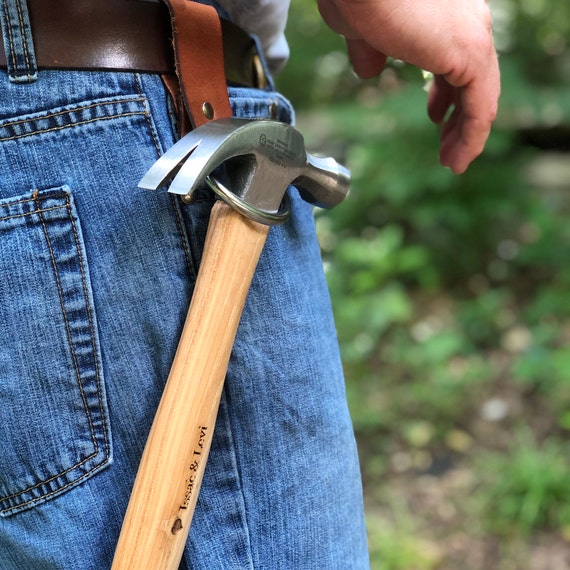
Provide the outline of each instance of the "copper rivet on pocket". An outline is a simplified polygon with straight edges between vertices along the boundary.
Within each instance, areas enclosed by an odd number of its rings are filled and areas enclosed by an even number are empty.
[[[202,111],[206,119],[210,120],[214,118],[214,109],[212,105],[208,102],[204,102],[202,106]]]
[[[193,200],[193,196],[190,194],[185,194],[187,195],[182,195],[180,196],[180,200],[185,204],[191,204]]]

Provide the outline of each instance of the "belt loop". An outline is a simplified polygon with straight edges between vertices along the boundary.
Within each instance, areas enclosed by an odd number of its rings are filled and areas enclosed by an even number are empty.
[[[7,68],[10,81],[20,83],[34,82],[37,78],[37,67],[33,42],[32,33],[26,0],[1,0],[0,19],[7,63]]]

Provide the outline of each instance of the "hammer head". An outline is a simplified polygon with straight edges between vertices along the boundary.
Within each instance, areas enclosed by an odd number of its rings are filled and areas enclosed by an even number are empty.
[[[214,173],[214,190],[229,187],[239,203],[247,204],[246,210],[261,213],[262,223],[272,223],[267,220],[278,213],[287,188],[291,184],[297,185],[304,199],[320,207],[329,208],[339,203],[347,195],[350,181],[349,172],[332,158],[319,158],[307,153],[302,135],[295,129],[287,124],[273,121],[225,118],[207,123],[190,132],[165,153],[149,170],[138,185],[143,188],[156,189],[174,176],[169,188],[170,192],[187,196],[192,194],[200,184]],[[244,211],[250,217],[257,218]]]

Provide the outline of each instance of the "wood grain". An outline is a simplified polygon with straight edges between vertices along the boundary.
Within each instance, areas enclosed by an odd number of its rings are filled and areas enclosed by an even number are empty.
[[[168,380],[148,438],[125,517],[112,568],[116,570],[178,570],[192,518],[210,447],[221,394],[234,339],[250,284],[268,233],[268,227],[246,219],[222,202],[217,202],[212,211],[198,278],[188,314]]]

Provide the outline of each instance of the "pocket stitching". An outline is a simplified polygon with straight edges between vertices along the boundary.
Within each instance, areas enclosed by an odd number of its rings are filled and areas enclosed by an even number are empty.
[[[73,112],[83,111],[86,110],[101,106],[119,104],[123,102],[122,98],[121,99],[113,100],[101,102],[101,101],[92,103],[88,105],[82,105],[49,113],[42,115],[35,116],[31,118],[20,119],[1,123],[1,127],[8,127],[23,124],[34,120],[51,118]],[[146,101],[144,97],[139,97],[141,98],[130,99],[129,102],[137,103]],[[143,114],[143,112],[138,112],[135,114]],[[102,118],[107,118],[107,116],[103,116]]]
[[[66,209],[66,206],[53,206],[55,207],[41,209],[19,214],[9,215],[11,216],[0,217],[0,222],[3,221],[29,216],[36,214],[39,214],[60,209]],[[17,202],[12,203],[17,204],[28,202],[33,200],[24,200]]]
[[[26,506],[61,493],[68,487],[76,485],[107,462],[110,456],[110,447],[107,429],[107,420],[101,389],[102,381],[97,354],[96,340],[94,334],[94,323],[87,290],[85,269],[83,262],[83,253],[71,207],[70,195],[65,193],[65,205],[41,209],[39,193],[36,189],[30,199],[19,200],[15,203],[36,202],[37,208],[32,212],[1,218],[6,219],[20,217],[27,215],[38,214],[44,233],[49,252],[54,273],[68,340],[76,375],[77,382],[90,429],[94,452],[79,462],[65,470],[33,485],[7,496],[0,496],[2,502],[21,496],[78,468],[99,454],[100,449],[86,397],[80,372],[66,309],[63,299],[60,277],[52,245],[42,212],[66,208],[73,233],[81,277],[84,301],[89,324],[89,330],[94,357],[94,367],[97,386],[98,407],[100,412],[104,443],[104,455],[101,461],[80,476],[50,492],[21,503],[0,509],[0,514],[21,509]]]
[[[69,128],[88,124],[104,120],[108,120],[138,115],[144,115],[144,112],[138,112],[134,111],[132,112],[128,112],[111,115],[107,115],[103,117],[98,117],[91,119],[75,122],[73,124],[54,127],[47,129],[39,129],[31,133],[27,133],[8,137],[0,138],[0,142],[5,142],[39,134],[41,134],[58,131]]]
[[[107,106],[140,103],[144,104],[145,98],[138,97],[134,98],[132,97],[128,99],[118,99],[94,102],[87,105],[82,105],[42,115],[36,115],[22,119],[0,123],[0,127],[4,128],[8,128],[40,120],[44,120],[80,112],[94,108]],[[36,135],[52,132],[105,120],[109,120],[138,115],[144,116],[146,113],[146,109],[134,111],[124,111],[109,115],[104,115],[78,121],[72,121],[68,123],[48,128],[37,128],[32,131],[28,132],[14,134],[10,136],[0,137],[0,142],[5,142]]]

